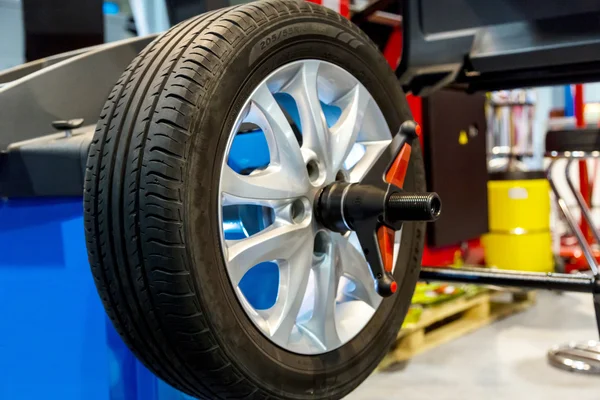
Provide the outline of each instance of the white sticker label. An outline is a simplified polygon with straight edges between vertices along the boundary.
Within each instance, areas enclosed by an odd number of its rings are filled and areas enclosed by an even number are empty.
[[[508,195],[510,199],[518,200],[519,199],[527,199],[528,197],[528,191],[524,188],[520,187],[516,187],[514,188],[510,188],[508,192]]]

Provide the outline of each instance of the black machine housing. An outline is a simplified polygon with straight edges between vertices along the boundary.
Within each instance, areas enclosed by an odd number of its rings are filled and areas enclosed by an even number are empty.
[[[403,44],[401,63],[396,73],[406,90],[419,95],[424,95],[448,85],[472,92],[593,81],[600,81],[600,2],[593,0],[568,1],[562,0],[406,0],[402,2]]]

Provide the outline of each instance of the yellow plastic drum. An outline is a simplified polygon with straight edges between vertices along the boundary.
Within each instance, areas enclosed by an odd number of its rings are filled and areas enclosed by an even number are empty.
[[[488,185],[489,234],[483,237],[487,265],[494,268],[540,272],[551,272],[554,267],[550,228],[550,190],[548,182],[543,171],[492,172]]]

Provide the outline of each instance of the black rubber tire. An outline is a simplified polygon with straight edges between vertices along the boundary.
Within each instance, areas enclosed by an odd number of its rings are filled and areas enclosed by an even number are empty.
[[[548,131],[545,140],[546,152],[571,152],[575,151],[586,152],[600,151],[600,128],[586,128],[584,129],[574,129],[566,130]]]
[[[220,247],[216,195],[226,141],[239,109],[254,87],[278,66],[299,59],[321,59],[337,64],[357,77],[377,101],[393,133],[411,116],[403,92],[379,51],[357,27],[328,9],[302,1],[269,0],[211,12],[179,24],[151,43],[129,66],[112,91],[101,114],[88,159],[84,199],[86,239],[93,276],[106,310],[119,333],[138,358],[162,379],[186,393],[205,399],[339,399],[351,391],[371,373],[389,348],[405,316],[418,276],[425,229],[422,223],[406,223],[395,275],[400,285],[397,293],[383,302],[367,326],[353,340],[338,349],[319,356],[297,355],[275,345],[257,330],[240,305],[228,279]],[[416,143],[405,184],[407,190],[425,190],[421,151]]]

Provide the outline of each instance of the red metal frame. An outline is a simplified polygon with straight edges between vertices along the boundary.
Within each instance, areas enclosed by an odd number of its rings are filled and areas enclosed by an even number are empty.
[[[392,32],[389,37],[383,52],[384,56],[391,68],[395,70],[398,66],[400,61],[402,49],[402,43],[403,39],[401,27],[394,27]]]
[[[305,0],[316,4],[320,4],[332,9],[340,14],[348,19],[350,16],[350,0],[328,0],[324,2],[321,0]]]
[[[579,163],[579,176],[580,192],[589,208],[591,205],[591,187],[586,160],[581,160]],[[585,108],[583,90],[583,84],[575,84],[574,107],[576,121],[576,125],[579,129],[585,127],[584,108]],[[590,228],[583,217],[580,220],[580,227],[588,243],[592,243],[593,238]]]
[[[561,244],[560,253],[560,257],[566,259],[565,272],[569,273],[577,271],[588,270],[589,266],[587,261],[583,255],[580,246],[575,243],[569,243],[565,242]],[[578,162],[579,172],[579,190],[587,205],[591,207],[594,178],[590,179],[587,162],[584,159]],[[574,109],[577,127],[582,128],[586,126],[584,114],[585,107],[583,85],[577,83],[574,87]],[[592,227],[590,227],[582,216],[580,220],[580,228],[588,243],[593,243]],[[594,257],[600,262],[600,251],[594,250]]]

